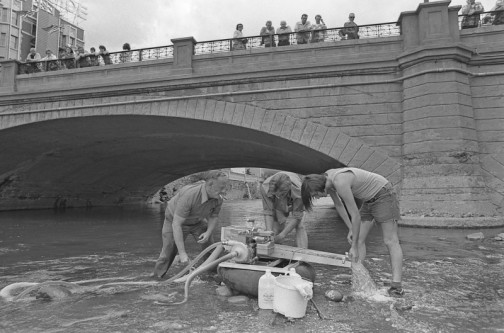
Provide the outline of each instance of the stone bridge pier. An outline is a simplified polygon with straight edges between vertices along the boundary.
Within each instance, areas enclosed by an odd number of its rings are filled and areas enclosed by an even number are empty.
[[[115,205],[143,201],[165,184],[188,174],[210,169],[234,167],[258,167],[287,170],[304,174],[322,172],[330,168],[352,166],[378,173],[390,179],[399,193],[401,208],[405,220],[435,226],[439,218],[462,220],[465,226],[494,225],[503,222],[504,204],[504,26],[489,26],[460,30],[457,16],[460,6],[450,6],[450,1],[419,3],[417,10],[401,13],[398,20],[400,34],[393,36],[203,54],[194,54],[198,44],[192,37],[173,39],[173,58],[31,74],[19,74],[17,61],[2,61],[0,78],[0,210],[79,206]]]

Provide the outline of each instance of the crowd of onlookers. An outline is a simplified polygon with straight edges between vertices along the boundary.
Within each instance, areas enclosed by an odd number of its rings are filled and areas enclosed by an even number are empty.
[[[97,52],[94,46],[90,48],[89,52],[85,51],[81,45],[75,48],[69,46],[59,48],[57,57],[50,49],[46,49],[46,56],[42,58],[35,48],[31,48],[26,60],[29,66],[25,66],[24,71],[26,73],[32,73],[44,71],[53,71],[63,69],[83,68],[88,67],[108,65],[112,64],[111,56],[104,45],[100,45]],[[123,50],[119,56],[119,62],[130,62],[132,58],[130,43],[125,43],[123,46]]]
[[[462,19],[461,26],[462,29],[473,28],[478,27],[481,23],[486,24],[499,25],[504,24],[504,0],[497,0],[495,6],[482,19],[480,14],[485,11],[483,6],[481,2],[477,2],[474,0],[467,0],[461,11],[464,16]]]
[[[41,57],[35,48],[31,48],[26,60],[27,66],[23,67],[26,74],[35,72],[109,65],[113,63],[111,56],[104,45],[100,45],[97,52],[93,46],[88,52],[82,47],[73,48],[69,46],[60,49],[57,56],[50,49],[46,50],[45,57]],[[270,20],[266,21],[265,25],[260,31],[261,40],[260,44],[266,47],[271,47],[291,45],[295,40],[295,44],[302,44],[324,42],[327,37],[327,27],[321,15],[317,14],[315,18],[315,23],[311,25],[307,14],[302,14],[300,21],[295,24],[294,31],[282,20],[279,28],[275,30]],[[484,12],[483,4],[474,0],[465,0],[468,2],[462,8],[461,12],[463,16],[461,24],[462,29],[477,27],[481,24],[488,24],[497,25],[504,24],[504,0],[497,0],[495,6],[483,18],[480,14]],[[359,26],[354,22],[355,14],[350,12],[349,19],[337,33],[343,39],[359,39]],[[242,23],[238,23],[234,32],[231,46],[232,50],[241,50],[246,48],[249,39],[244,36]],[[115,62],[119,63],[132,62],[132,57],[130,43],[124,43],[123,48]]]
[[[301,19],[294,27],[294,32],[286,22],[282,20],[279,28],[275,30],[270,20],[266,21],[265,27],[262,28],[259,34],[261,37],[261,45],[267,47],[271,47],[291,45],[292,41],[292,35],[295,35],[296,44],[302,44],[324,42],[327,36],[327,27],[323,20],[321,15],[317,14],[315,17],[315,23],[311,25],[307,14],[302,14]],[[349,13],[349,20],[344,24],[343,28],[338,31],[339,36],[343,39],[359,39],[359,27],[354,21],[355,17],[355,13]],[[233,50],[245,49],[249,40],[243,36],[243,24],[238,23],[235,31],[233,35]],[[276,34],[277,39],[274,38]]]

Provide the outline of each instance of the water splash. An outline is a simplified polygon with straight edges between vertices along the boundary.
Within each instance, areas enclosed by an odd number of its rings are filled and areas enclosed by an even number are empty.
[[[370,275],[368,271],[363,265],[360,261],[356,263],[352,263],[352,292],[365,297],[371,297],[378,294],[378,289],[376,285]]]

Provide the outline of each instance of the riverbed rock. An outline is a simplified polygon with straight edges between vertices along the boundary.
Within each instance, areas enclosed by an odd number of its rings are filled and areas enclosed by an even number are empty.
[[[237,296],[233,296],[228,298],[228,302],[235,304],[245,303],[250,299],[246,296],[241,295]]]
[[[225,286],[220,286],[216,288],[216,293],[218,296],[229,297],[233,295],[233,294],[232,290],[228,287],[224,285]]]
[[[485,238],[483,233],[481,232],[477,232],[479,233],[475,233],[467,235],[466,238],[469,240],[481,240]]]
[[[54,285],[43,285],[38,291],[36,295],[36,299],[40,299],[49,301],[52,300],[58,300],[63,299],[71,295],[71,292],[66,287]]]
[[[325,296],[327,299],[331,301],[338,302],[342,301],[343,298],[343,294],[337,290],[329,290],[325,292]]]

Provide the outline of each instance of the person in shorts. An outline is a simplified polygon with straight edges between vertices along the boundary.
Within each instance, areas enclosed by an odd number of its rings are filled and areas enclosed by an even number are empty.
[[[333,200],[336,210],[350,230],[348,238],[351,242],[349,253],[350,258],[355,262],[364,260],[366,253],[365,239],[373,226],[373,221],[361,221],[360,208],[366,203],[375,223],[381,226],[383,235],[383,240],[389,251],[392,269],[392,279],[391,286],[388,291],[389,295],[396,297],[404,294],[402,287],[402,268],[403,254],[398,235],[398,222],[400,215],[398,200],[390,182],[381,175],[357,168],[345,167],[346,168],[331,169],[322,174],[313,174],[305,176],[302,183],[301,193],[304,207],[306,211],[312,210],[312,200],[329,194]]]
[[[303,203],[301,197],[301,178],[296,174],[291,172],[281,171],[265,179],[260,188],[263,206],[263,215],[265,219],[266,230],[275,232],[275,243],[281,244],[286,236],[293,230],[296,229],[296,246],[302,248],[308,248],[308,238],[303,219],[304,213]],[[292,214],[292,218],[288,219],[290,214]]]

